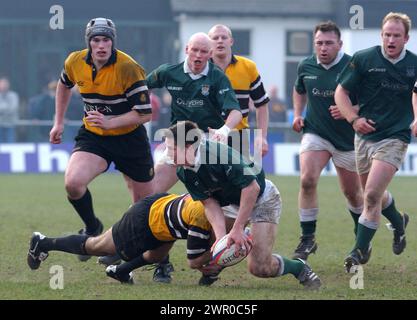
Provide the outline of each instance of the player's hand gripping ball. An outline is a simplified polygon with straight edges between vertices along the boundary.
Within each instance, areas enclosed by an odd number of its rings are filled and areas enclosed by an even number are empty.
[[[215,244],[213,248],[212,257],[212,261],[216,264],[223,267],[227,267],[232,266],[242,261],[250,252],[251,246],[249,250],[244,249],[246,248],[237,247],[234,242],[228,249],[227,246],[228,234],[227,234],[219,240]]]

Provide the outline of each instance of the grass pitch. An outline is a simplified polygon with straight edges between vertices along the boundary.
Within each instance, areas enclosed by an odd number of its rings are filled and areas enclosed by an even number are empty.
[[[350,289],[351,275],[344,273],[343,260],[354,244],[353,222],[345,206],[345,201],[340,191],[335,177],[322,177],[319,186],[320,211],[316,236],[319,246],[317,253],[309,257],[309,262],[324,284],[319,292],[306,292],[291,274],[281,278],[263,279],[255,278],[248,273],[244,262],[223,271],[220,280],[211,287],[203,288],[198,286],[199,273],[189,269],[186,262],[185,241],[177,241],[171,253],[171,260],[175,267],[172,284],[167,285],[154,283],[152,279],[153,271],[140,269],[135,272],[135,286],[121,285],[105,275],[104,268],[96,263],[96,257],[84,263],[79,262],[76,256],[53,251],[37,271],[30,270],[26,264],[26,256],[30,237],[33,231],[39,231],[49,236],[59,236],[75,233],[82,227],[82,223],[66,199],[62,175],[1,175],[0,208],[0,251],[0,299],[136,299],[140,300],[201,299],[209,300],[222,299],[274,300],[279,299],[416,299],[415,288],[417,283],[416,244],[416,217],[417,203],[415,190],[416,178],[395,177],[390,188],[396,200],[397,208],[410,213],[410,222],[407,229],[407,248],[401,256],[395,256],[392,252],[392,233],[385,228],[386,219],[382,219],[382,223],[373,241],[373,252],[371,260],[364,268],[363,281],[364,289]],[[298,243],[299,230],[297,203],[299,177],[270,177],[282,193],[283,210],[274,251],[289,257]],[[114,174],[104,174],[90,185],[96,213],[108,228],[120,218],[129,205],[129,196],[121,176]],[[50,268],[55,265],[62,266],[64,271],[64,290],[54,290],[50,288]],[[182,192],[186,189],[178,183],[172,192]]]

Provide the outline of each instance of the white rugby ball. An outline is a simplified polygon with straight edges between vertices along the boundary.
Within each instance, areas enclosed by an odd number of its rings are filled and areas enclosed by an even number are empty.
[[[251,249],[251,246],[249,250],[238,248],[234,242],[228,249],[227,246],[228,234],[227,234],[219,240],[215,245],[213,249],[212,257],[212,261],[216,264],[220,266],[227,267],[232,266],[238,263],[244,259],[249,253]]]

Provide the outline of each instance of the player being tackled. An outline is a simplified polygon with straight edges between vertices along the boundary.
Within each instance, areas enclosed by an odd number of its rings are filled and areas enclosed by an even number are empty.
[[[119,254],[125,262],[119,265],[111,265],[106,268],[106,275],[123,283],[133,284],[132,270],[150,264],[158,263],[164,260],[177,239],[187,239],[187,256],[190,268],[200,269],[204,276],[208,272],[203,268],[211,259],[210,247],[212,243],[211,234],[211,226],[205,216],[203,205],[198,201],[193,201],[188,194],[179,196],[164,193],[151,196],[139,201],[128,210],[119,222],[99,236],[90,236],[86,234],[77,234],[59,238],[50,238],[38,232],[34,232],[31,238],[27,259],[27,263],[32,270],[38,269],[42,261],[46,259],[51,251],[61,251],[74,254],[99,256]]]

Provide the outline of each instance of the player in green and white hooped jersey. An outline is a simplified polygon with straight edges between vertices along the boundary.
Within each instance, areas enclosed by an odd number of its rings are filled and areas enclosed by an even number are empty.
[[[411,137],[410,125],[416,117],[416,109],[413,116],[412,97],[413,86],[417,78],[417,56],[404,48],[408,40],[411,21],[407,15],[400,13],[390,13],[383,18],[381,35],[383,45],[356,52],[341,74],[335,96],[336,102],[342,113],[356,132],[355,145],[357,167],[364,192],[364,210],[359,220],[358,229],[355,246],[345,260],[345,267],[347,272],[354,270],[354,266],[364,263],[362,259],[379,225],[381,213],[390,221],[394,229],[393,252],[398,255],[402,253],[406,245],[405,231],[409,218],[407,214],[402,214],[396,209],[393,198],[387,190],[389,184],[396,172],[400,167],[405,156]],[[349,96],[350,92],[356,95],[359,101],[359,112],[353,109]]]
[[[317,248],[315,235],[317,218],[319,211],[317,191],[317,187],[321,172],[331,159],[335,166],[341,188],[347,200],[348,209],[351,214],[355,224],[355,234],[359,217],[363,209],[363,202],[361,184],[356,170],[354,148],[354,132],[348,122],[343,118],[335,105],[334,94],[337,84],[336,79],[338,75],[349,61],[350,56],[343,53],[339,27],[331,20],[317,25],[314,32],[314,42],[315,54],[301,61],[298,68],[298,74],[293,91],[294,113],[293,129],[297,132],[303,131],[300,153],[300,188],[298,201],[300,222],[302,233],[299,244],[295,250],[294,257],[307,259],[308,255],[315,252]],[[301,116],[307,102],[307,112],[305,118]]]

